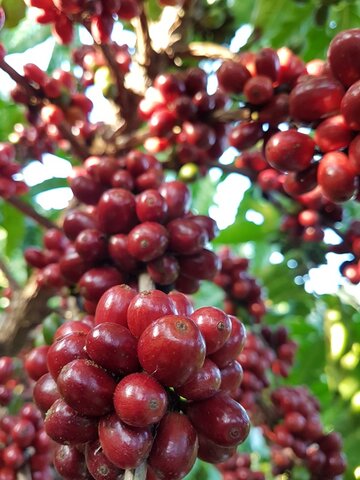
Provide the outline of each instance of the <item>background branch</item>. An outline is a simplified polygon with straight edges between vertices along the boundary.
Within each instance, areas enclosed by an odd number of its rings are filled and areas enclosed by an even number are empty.
[[[10,270],[7,264],[4,259],[5,258],[0,257],[0,269],[3,273],[6,278],[11,289],[14,291],[19,290],[20,286]]]

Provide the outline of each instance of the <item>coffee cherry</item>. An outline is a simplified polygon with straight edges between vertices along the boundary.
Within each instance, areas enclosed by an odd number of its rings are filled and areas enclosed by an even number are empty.
[[[151,278],[156,284],[163,285],[170,285],[175,282],[179,275],[180,268],[178,262],[174,256],[170,255],[163,255],[147,264],[147,271]]]
[[[166,201],[157,190],[146,190],[139,194],[136,198],[136,212],[138,219],[142,222],[154,222],[163,223],[166,218],[167,214],[168,207]]]
[[[11,433],[13,440],[16,444],[22,448],[25,448],[31,445],[35,437],[35,428],[32,422],[26,419],[21,419],[17,421],[12,430]]]
[[[69,445],[57,445],[55,448],[53,460],[56,471],[62,476],[68,478],[84,479],[84,480],[88,478],[88,474],[86,466],[84,457],[75,446]]]
[[[309,167],[313,157],[315,148],[315,142],[307,135],[292,129],[286,131],[280,132],[272,136],[268,142],[267,141],[265,152],[267,160],[272,167],[284,172],[301,171]]]
[[[185,317],[174,315],[167,315],[150,324],[143,332],[140,337],[138,345],[138,354],[140,362],[145,371],[152,375],[161,383],[168,386],[178,387],[185,383],[191,376],[195,372],[202,367],[205,357],[205,343],[199,329],[193,321]]]
[[[360,130],[359,112],[360,110],[360,80],[351,86],[345,94],[342,100],[341,105],[341,112],[349,128],[353,130]]]
[[[78,332],[86,334],[90,331],[91,327],[89,324],[84,321],[80,320],[70,320],[65,322],[57,328],[53,338],[53,341],[59,340],[61,338],[67,335],[69,335]]]
[[[342,202],[350,199],[357,191],[358,184],[354,169],[350,163],[348,158],[344,153],[338,152],[330,152],[325,154],[320,163],[318,170],[318,183],[321,187],[323,192],[326,197],[335,202]]]
[[[133,228],[128,235],[128,249],[130,254],[137,259],[145,262],[153,260],[164,254],[168,245],[169,239],[169,235],[167,229],[159,223],[151,222],[144,222]]]
[[[101,232],[97,230],[93,229],[86,229],[81,232],[77,237],[75,243],[75,247],[78,253],[85,259],[90,262],[98,262],[103,260],[107,255],[107,243],[105,235]]]
[[[107,322],[115,323],[127,327],[127,314],[128,308],[133,298],[136,296],[137,292],[126,284],[122,285],[118,285],[110,288],[102,295],[97,305],[95,316],[95,325]]]
[[[191,301],[188,297],[182,293],[175,291],[171,291],[168,296],[171,300],[175,307],[175,313],[182,316],[190,316],[194,311],[194,307]]]
[[[255,61],[256,69],[257,74],[268,77],[275,83],[278,79],[280,68],[280,63],[278,55],[276,51],[270,48],[262,48],[256,55]]]
[[[240,320],[235,317],[230,315],[229,317],[232,325],[231,332],[230,336],[223,346],[209,357],[215,363],[221,368],[225,367],[240,354],[244,346],[246,338],[246,331],[244,326]]]
[[[88,357],[85,348],[86,334],[90,329],[90,328],[85,332],[74,332],[58,339],[53,343],[49,349],[47,357],[47,366],[52,377],[56,380],[63,367],[75,359],[87,359]]]
[[[36,405],[41,411],[41,412],[46,413],[57,399],[61,397],[58,391],[57,386],[53,378],[50,373],[47,373],[41,377],[37,381],[34,387],[33,394],[34,401]]]
[[[208,239],[205,231],[195,222],[191,219],[184,218],[180,218],[171,221],[166,225],[169,233],[169,248],[172,252],[192,255],[202,250]]]
[[[230,336],[231,332],[231,322],[229,317],[224,312],[217,308],[213,307],[202,307],[191,314],[190,318],[197,324],[205,341],[207,355],[215,352],[223,346]]]
[[[183,183],[175,180],[176,181],[167,182],[162,184],[159,189],[159,192],[165,200],[168,207],[167,219],[171,220],[175,218],[184,216],[185,214],[189,212],[191,199],[189,190],[187,186]]]
[[[48,372],[47,361],[47,356],[50,346],[40,346],[32,349],[26,357],[24,364],[25,369],[30,378],[34,380],[38,380],[41,376]]]
[[[117,234],[110,237],[108,246],[109,250],[109,254],[115,265],[118,266],[121,271],[131,273],[136,273],[138,266],[138,261],[129,254],[128,247],[128,236],[123,234]]]
[[[215,275],[220,267],[220,263],[218,258],[216,254],[208,250],[204,249],[195,255],[179,257],[179,262],[182,275],[201,280],[211,280]],[[179,290],[181,289],[177,287]]]
[[[80,233],[86,229],[92,229],[96,227],[96,222],[92,215],[89,214],[80,210],[73,210],[66,214],[63,224],[64,234],[71,240],[75,240]]]
[[[337,150],[344,148],[348,146],[350,142],[352,137],[351,132],[348,126],[345,121],[343,116],[337,115],[324,120],[316,129],[314,139],[316,143],[323,152],[327,152]]]
[[[134,195],[127,190],[121,189],[109,189],[100,198],[97,208],[98,224],[100,229],[107,234],[122,233],[128,233],[136,223],[135,199]]]
[[[328,58],[331,70],[334,76],[340,80],[345,87],[349,87],[357,81],[360,80],[360,65],[358,52],[360,52],[360,29],[349,29],[351,30],[346,30],[337,34],[331,42],[328,51]]]
[[[241,384],[243,377],[243,370],[240,363],[234,359],[233,361],[229,362],[225,367],[220,370],[221,376],[221,385],[220,387],[221,391],[228,392],[233,396],[238,389]]]
[[[77,444],[84,443],[95,440],[97,437],[97,423],[96,419],[89,417],[81,416],[61,399],[60,399],[55,402],[47,413],[44,424],[46,432],[55,442],[62,444]]]
[[[150,451],[153,440],[149,427],[140,428],[132,427],[125,424],[114,414],[101,418],[99,425],[99,438],[101,446],[105,455],[113,464],[122,469],[133,469],[140,465],[147,457]]]
[[[130,303],[127,314],[127,322],[130,332],[138,339],[142,333],[148,326],[161,317],[176,313],[175,307],[171,300],[166,294],[159,290],[153,290],[149,291],[145,291],[138,294],[134,297]]]
[[[99,267],[88,270],[81,278],[79,282],[80,292],[83,297],[87,300],[98,302],[104,292],[113,286],[125,283],[124,282],[124,277],[118,270],[112,267]]]
[[[208,398],[212,396],[219,391],[221,382],[221,376],[219,368],[210,360],[206,358],[203,366],[195,373],[180,387],[176,388],[176,392],[181,396],[188,400],[200,400]]]
[[[191,403],[188,407],[187,414],[196,429],[218,445],[229,447],[237,445],[243,442],[248,435],[250,427],[250,422],[247,414],[243,407],[226,393],[217,393],[216,395],[208,399]]]
[[[95,441],[87,444],[85,451],[85,456],[87,469],[95,480],[118,480],[124,472],[111,463],[104,454],[101,446],[98,440]]]
[[[220,87],[226,92],[233,93],[237,94],[242,93],[244,86],[247,80],[251,77],[250,73],[245,66],[243,66],[240,62],[236,62],[229,60],[223,62],[217,72],[217,76]]]
[[[117,375],[123,375],[138,371],[140,367],[137,356],[137,341],[131,334],[129,330],[122,325],[109,322],[105,322],[98,325],[91,330],[86,338],[86,351],[90,358],[102,367]]]
[[[136,427],[144,427],[159,422],[166,412],[168,402],[166,392],[162,386],[153,378],[149,375],[145,373],[136,373],[128,375],[119,382],[114,393],[114,404],[115,410],[120,419],[128,425]]]
[[[273,94],[273,90],[272,81],[269,77],[261,75],[257,75],[249,79],[246,83],[244,87],[244,94],[249,102],[255,105],[260,105],[267,102],[272,98]]]
[[[4,465],[13,469],[16,470],[21,467],[25,460],[23,452],[20,448],[16,443],[14,443],[4,448],[2,452],[2,460]]]
[[[176,412],[169,412],[160,422],[157,432],[148,460],[149,464],[160,479],[179,480],[189,473],[195,462],[198,448],[198,441],[196,431],[186,416]]]
[[[222,446],[218,445],[202,434],[198,433],[199,444],[198,457],[203,461],[215,464],[218,463],[223,462],[227,460],[234,455],[236,451],[236,447],[230,447]]]
[[[116,384],[112,377],[103,369],[93,362],[85,359],[76,359],[66,365],[61,371],[57,379],[57,385],[60,393],[68,405],[80,414],[86,416],[101,416],[110,412],[113,408],[112,399]]]

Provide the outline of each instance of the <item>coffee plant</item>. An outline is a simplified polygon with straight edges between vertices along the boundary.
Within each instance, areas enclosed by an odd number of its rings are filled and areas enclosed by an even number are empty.
[[[303,1],[151,0],[3,0],[0,4],[0,75],[2,86],[0,104],[0,480],[216,480],[334,480],[360,478],[359,446],[360,442],[360,299],[360,7],[353,1]]]

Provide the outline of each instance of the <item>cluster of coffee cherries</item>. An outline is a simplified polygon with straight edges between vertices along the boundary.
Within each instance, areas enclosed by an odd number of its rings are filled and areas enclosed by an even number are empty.
[[[221,263],[221,269],[218,274],[214,277],[213,282],[220,287],[226,292],[226,297],[224,301],[224,308],[227,313],[235,315],[239,307],[245,309],[255,323],[259,323],[266,311],[261,288],[257,281],[248,273],[249,261],[245,258],[235,256],[229,248],[224,248],[218,252]]]
[[[48,134],[48,125],[37,122],[33,125],[15,124],[13,131],[10,136],[12,144],[14,145],[16,152],[16,159],[24,166],[30,159],[42,161],[43,152],[54,153],[56,149],[56,145],[53,139]]]
[[[206,165],[209,161],[218,159],[225,149],[226,129],[223,123],[217,119],[214,111],[225,109],[227,102],[227,95],[220,91],[211,95],[207,93],[207,75],[201,68],[195,67],[178,74],[166,73],[156,77],[152,86],[146,91],[144,99],[139,103],[139,116],[148,123],[150,138],[146,141],[145,146],[149,151],[155,153],[174,146],[174,158],[178,167],[185,164],[195,164],[200,167]]]
[[[45,250],[30,248],[26,250],[25,257],[30,265],[41,269],[40,278],[41,283],[56,286],[78,284],[81,294],[87,302],[96,303],[104,291],[114,285],[135,279],[145,269],[156,284],[166,287],[173,286],[185,293],[193,293],[198,289],[200,280],[211,280],[220,266],[217,255],[204,247],[216,234],[217,229],[214,221],[206,216],[190,214],[190,193],[187,186],[179,181],[163,182],[163,171],[161,165],[153,156],[136,151],[132,151],[121,159],[92,157],[86,160],[83,168],[74,171],[74,175],[70,180],[70,185],[76,198],[88,205],[68,212],[63,220],[63,233],[55,229],[47,231],[44,236]],[[132,191],[139,192],[136,196]]]
[[[341,452],[342,444],[340,436],[335,432],[325,433],[319,415],[319,405],[317,401],[305,387],[281,387],[271,393],[271,401],[276,410],[277,420],[275,426],[263,426],[264,433],[272,443],[272,460],[274,476],[291,470],[299,460],[309,472],[312,480],[333,479],[343,474],[346,468],[345,460]]]
[[[72,55],[74,63],[82,68],[82,76],[80,80],[81,85],[85,88],[89,87],[95,83],[100,86],[105,96],[110,96],[113,83],[110,72],[102,52],[97,49],[94,45],[83,45],[75,50]],[[131,61],[131,56],[127,45],[120,45],[114,42],[108,44],[120,72],[124,75],[129,72]]]
[[[360,257],[360,242],[359,238],[360,234],[360,222],[357,220],[353,220],[343,234],[341,241],[338,245],[333,246],[331,250],[335,253],[342,254],[349,254],[353,256],[353,259],[343,262],[340,267],[340,271],[343,276],[348,279],[352,284],[360,284],[360,267],[359,263]]]
[[[18,383],[18,376],[21,362],[16,358],[5,356],[0,357],[0,406],[4,407],[8,406],[11,402],[13,398],[13,392]]]
[[[290,369],[293,364],[296,350],[296,343],[289,339],[286,329],[282,327],[272,330],[268,327],[263,327],[261,336],[255,333],[248,334],[246,344],[238,359],[243,368],[243,377],[241,386],[237,391],[235,396],[255,418],[259,413],[258,406],[258,401],[265,389],[271,386],[271,382],[270,373],[278,377],[287,377]]]
[[[242,370],[236,359],[244,347],[246,332],[241,321],[214,307],[203,307],[195,310],[187,297],[176,290],[168,294],[158,290],[138,292],[127,285],[117,285],[105,292],[99,302],[94,316],[63,323],[56,332],[52,346],[36,347],[26,358],[26,369],[35,381],[34,400],[45,416],[45,429],[50,438],[60,445],[55,450],[55,468],[65,478],[115,479],[123,470],[137,468],[145,461],[157,477],[172,480],[183,478],[191,469],[197,457],[215,463],[232,455],[248,435],[250,425],[246,410],[231,396],[235,376],[241,377]]]
[[[129,20],[139,14],[139,4],[137,0],[97,0],[93,1],[85,0],[26,0],[26,4],[31,8],[32,14],[37,22],[41,24],[52,24],[52,33],[59,43],[68,44],[73,40],[74,30],[74,22],[84,24],[90,31],[95,41],[100,44],[108,42],[112,32],[114,23],[117,18],[124,20]]]
[[[27,192],[28,188],[26,184],[22,181],[13,176],[17,174],[21,171],[21,167],[15,160],[15,150],[12,144],[6,143],[0,143],[0,197],[7,198],[14,196],[23,194]]]
[[[226,461],[217,465],[217,467],[221,473],[222,477],[222,480],[265,480],[265,474],[259,471],[252,470],[251,465],[251,458],[249,454],[243,453],[237,453]]]
[[[271,167],[287,174],[285,181],[285,190],[304,193],[313,189],[315,184],[319,185],[324,196],[330,200],[337,203],[356,197],[358,190],[358,146],[360,137],[356,136],[360,126],[357,116],[359,110],[360,96],[359,91],[360,69],[353,63],[354,53],[360,51],[360,28],[339,33],[332,41],[328,50],[328,62],[313,61],[306,65],[297,57],[287,49],[274,50],[264,49],[256,54],[248,54],[244,57],[243,62],[227,61],[222,64],[217,73],[220,87],[230,94],[243,94],[252,112],[252,120],[238,123],[229,134],[229,144],[242,151],[253,147],[261,140],[266,160]],[[287,122],[288,130],[279,129],[279,124]]]
[[[40,412],[34,404],[30,403],[25,403],[21,408],[17,415],[4,414],[0,419],[0,476],[1,480],[16,480],[18,472],[22,471],[24,475],[28,471],[33,480],[51,480],[54,478],[51,466],[52,448],[52,442],[45,431],[42,417]]]

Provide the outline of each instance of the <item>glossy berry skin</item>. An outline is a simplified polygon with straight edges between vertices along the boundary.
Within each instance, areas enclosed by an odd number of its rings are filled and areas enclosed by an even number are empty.
[[[190,207],[191,198],[189,190],[187,186],[183,182],[175,180],[176,181],[167,182],[162,184],[159,189],[159,192],[166,202],[168,207],[167,217],[168,221],[178,217],[184,216],[189,211]]]
[[[86,444],[85,453],[86,465],[88,470],[92,476],[96,480],[119,480],[124,472],[109,461],[104,454],[100,444],[98,440]]]
[[[137,338],[139,338],[143,331],[153,322],[163,316],[176,313],[174,305],[169,297],[163,292],[159,290],[153,290],[149,291],[145,291],[138,294],[133,298],[129,306],[127,314],[127,321],[130,332]]]
[[[202,250],[208,239],[205,231],[195,222],[190,218],[188,219],[184,218],[180,218],[171,221],[166,225],[169,233],[169,248],[172,252],[192,255]]]
[[[198,254],[192,255],[179,257],[179,261],[181,272],[183,275],[200,280],[211,280],[216,274],[220,267],[220,262],[216,254],[206,249],[202,249]]]
[[[314,139],[316,143],[323,152],[327,152],[341,149],[348,146],[352,138],[352,134],[342,115],[337,115],[324,120],[324,121],[319,124],[315,131]]]
[[[131,230],[128,236],[128,248],[130,255],[131,255],[138,260],[146,262],[156,259],[165,253],[169,240],[169,235],[167,229],[159,223],[153,222],[145,222],[138,225]]]
[[[163,285],[170,285],[175,282],[179,275],[180,268],[177,260],[174,256],[166,254],[152,261],[147,263],[147,271],[151,278],[156,284]]]
[[[231,315],[229,317],[231,321],[232,327],[230,336],[223,346],[213,354],[210,357],[211,360],[217,364],[219,368],[223,368],[240,354],[245,344],[246,338],[246,331],[244,326],[242,322],[235,317]]]
[[[272,98],[273,94],[273,90],[272,81],[269,77],[261,75],[253,77],[247,81],[244,87],[244,94],[249,102],[255,105],[260,105],[267,102]]]
[[[270,78],[274,82],[276,82],[278,78],[280,70],[280,63],[278,55],[276,51],[270,48],[262,48],[256,55],[255,61],[256,71],[258,75],[262,75]]]
[[[41,346],[33,348],[26,357],[24,364],[25,369],[30,378],[34,380],[38,380],[41,376],[48,372],[47,363],[47,356],[50,346]]]
[[[188,379],[186,383],[176,389],[176,392],[181,396],[188,400],[200,400],[208,398],[212,396],[219,391],[221,382],[221,374],[219,369],[214,362],[206,358],[203,366]]]
[[[191,301],[187,296],[182,293],[175,291],[171,291],[168,295],[175,307],[175,313],[179,315],[186,316],[190,316],[194,311],[194,307]]]
[[[138,261],[129,254],[128,247],[128,236],[123,234],[117,234],[110,237],[108,246],[109,250],[109,254],[115,265],[123,272],[135,273],[138,268]]]
[[[26,419],[19,419],[14,426],[11,432],[12,438],[15,443],[22,448],[25,448],[32,444],[35,437],[35,433],[36,431],[34,426],[32,422]]]
[[[102,367],[118,375],[129,374],[138,371],[140,367],[137,356],[137,341],[125,326],[109,322],[96,325],[88,334],[86,340],[86,351],[90,358]]]
[[[115,285],[124,284],[124,277],[116,268],[110,267],[99,267],[97,268],[93,268],[84,273],[79,282],[80,292],[83,297],[87,300],[94,301],[94,302],[98,301],[104,292]]]
[[[344,96],[341,103],[341,112],[349,128],[353,130],[360,130],[360,122],[359,118],[360,108],[360,80],[350,87]]]
[[[48,436],[58,443],[79,444],[95,440],[97,437],[97,421],[93,418],[81,416],[74,410],[63,400],[59,398],[53,405],[47,413],[44,422],[46,432]]]
[[[320,163],[317,176],[319,185],[320,185],[325,196],[330,200],[334,202],[342,202],[348,200],[354,196],[357,190],[358,183],[354,168],[350,163],[348,158],[343,152],[330,152],[325,154]]]
[[[88,213],[80,210],[75,210],[68,212],[64,219],[63,227],[65,235],[71,240],[75,240],[80,233],[86,229],[92,229],[96,227],[96,221],[94,217]]]
[[[122,469],[130,469],[135,468],[141,464],[147,457],[150,451],[153,439],[149,427],[140,428],[132,427],[125,424],[114,414],[100,419],[98,431],[100,443],[106,456],[113,464]]]
[[[234,127],[230,132],[228,136],[228,140],[230,145],[235,148],[239,150],[245,150],[250,148],[256,144],[263,136],[263,132],[260,123],[256,122],[242,122]]]
[[[57,399],[60,398],[60,394],[58,391],[56,383],[50,373],[47,373],[41,377],[36,383],[33,390],[33,395],[34,401],[37,407],[44,413],[46,413]]]
[[[157,432],[148,460],[149,464],[159,479],[168,480],[180,480],[190,471],[194,464],[197,456],[198,446],[198,440],[196,432],[186,415],[175,412],[168,412],[159,425]]]
[[[12,443],[4,448],[2,452],[2,460],[4,465],[13,469],[16,470],[23,464],[25,460],[23,451],[20,448],[16,443]]]
[[[136,198],[136,212],[138,219],[142,222],[148,222],[146,221],[154,222],[163,223],[166,218],[168,209],[167,204],[165,200],[157,190],[152,189],[146,190],[138,195]]]
[[[135,198],[133,194],[127,190],[123,189],[110,189],[105,192],[100,199],[97,208],[97,219],[99,228],[104,232],[108,234],[123,233],[128,233],[136,223]]]
[[[57,384],[59,391],[66,403],[80,414],[86,416],[101,416],[110,412],[113,407],[112,402],[112,398],[116,385],[115,380],[104,370],[92,361],[83,359],[76,359],[65,366],[61,371],[57,379]]]
[[[188,407],[187,414],[196,429],[218,445],[229,447],[237,445],[243,442],[248,435],[250,427],[250,422],[247,414],[243,407],[226,393],[219,393],[208,399],[191,403]]]
[[[202,434],[198,432],[199,445],[198,454],[198,458],[206,462],[214,464],[224,462],[235,454],[236,450],[236,446],[234,447],[226,447],[218,445]]]
[[[251,76],[249,70],[240,63],[229,60],[223,62],[217,72],[217,76],[220,87],[226,92],[233,93],[241,93],[247,80],[249,80]]]
[[[138,348],[138,355],[140,363],[146,372],[153,376],[161,383],[168,386],[178,387],[185,383],[190,377],[194,373],[203,366],[205,355],[205,342],[198,328],[194,322],[186,317],[171,315],[167,315],[150,324],[144,331],[139,339]]]
[[[136,296],[137,292],[132,288],[124,284],[122,285],[117,285],[107,290],[101,297],[97,305],[95,315],[95,325],[107,322],[115,323],[127,327],[127,311],[132,299]]]
[[[215,307],[202,307],[191,314],[190,318],[197,324],[205,341],[207,355],[214,353],[223,346],[230,336],[232,327],[230,319],[223,311]]]
[[[60,339],[65,336],[75,333],[80,333],[87,334],[90,330],[91,328],[89,324],[82,320],[70,320],[63,323],[63,324],[59,326],[54,335],[53,340],[54,342]]]
[[[354,83],[360,79],[360,29],[349,29],[341,32],[334,37],[330,44],[328,51],[328,58],[331,70],[335,77],[339,79],[345,87],[349,87]]]
[[[49,350],[47,358],[47,365],[50,373],[55,380],[56,380],[60,372],[65,365],[76,359],[81,359],[79,358],[87,359],[88,357],[84,347],[85,347],[86,333],[82,332],[74,332],[74,333],[66,335],[60,338],[52,344]]]
[[[338,113],[342,99],[345,93],[343,87],[337,80],[327,77],[314,77],[297,84],[290,94],[290,114],[295,120],[299,120],[305,122],[310,122],[318,120],[334,114]]]
[[[221,388],[220,386],[221,391],[229,392],[231,394],[235,393],[241,384],[243,376],[243,370],[240,363],[235,360],[233,360],[220,370],[221,374]]]
[[[358,175],[360,171],[360,135],[357,135],[352,141],[349,146],[348,154],[350,163],[351,163],[356,171]]]
[[[98,262],[106,258],[107,252],[107,244],[106,237],[101,231],[94,229],[88,229],[81,232],[77,237],[75,243],[75,247],[78,253],[85,259],[90,262]]]
[[[68,478],[84,479],[84,480],[88,478],[88,475],[84,457],[75,446],[69,445],[56,445],[54,452],[53,460],[56,471],[63,477]]]
[[[168,404],[166,390],[152,377],[145,373],[134,373],[123,378],[118,384],[114,393],[114,404],[115,410],[120,419],[128,425],[136,427],[145,427],[159,422],[166,412]]]
[[[301,133],[291,128],[290,130],[279,132],[272,136],[266,145],[265,152],[266,158],[271,166],[283,172],[295,172],[305,170],[310,164],[314,155],[315,143],[308,135]]]

